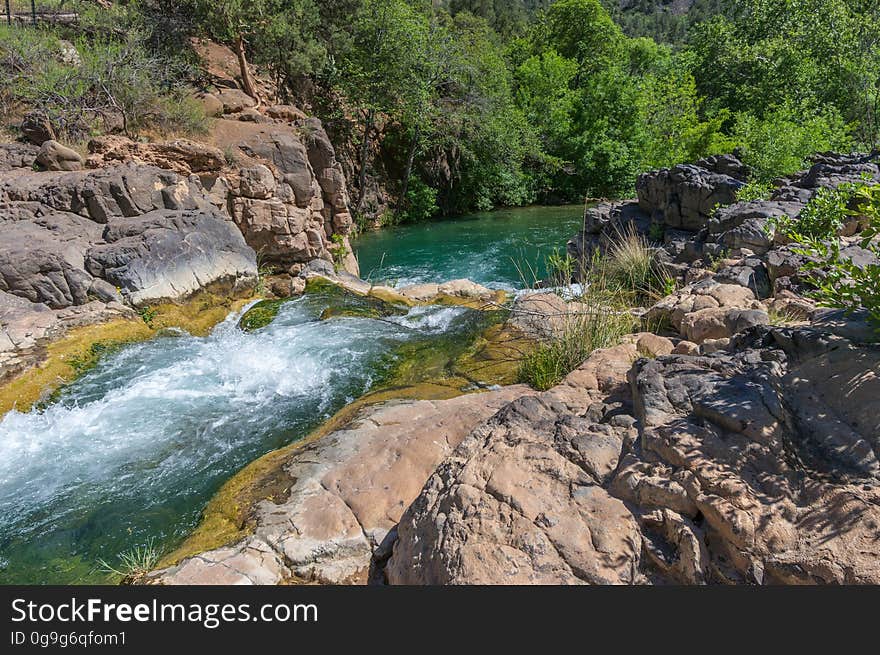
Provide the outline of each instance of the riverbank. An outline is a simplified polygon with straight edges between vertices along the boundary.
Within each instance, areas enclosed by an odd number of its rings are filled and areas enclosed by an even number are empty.
[[[807,215],[816,190],[880,174],[870,158],[824,156],[814,168],[789,181],[772,200],[733,203],[719,211],[694,190],[710,184],[718,194],[737,186],[737,179],[699,165],[644,175],[636,201],[597,206],[568,247],[586,294],[567,303],[550,292],[521,296],[511,312],[515,323],[541,334],[540,350],[600,324],[589,295],[615,290],[635,302],[644,297],[650,307],[630,307],[628,321],[638,319],[658,332],[618,336],[619,344],[589,352],[585,362],[543,393],[512,385],[468,399],[490,402],[493,392],[510,394],[461,429],[448,429],[462,412],[455,399],[427,403],[390,401],[361,408],[328,425],[306,449],[286,451],[263,463],[271,494],[253,499],[237,539],[149,574],[144,581],[166,584],[222,583],[269,584],[297,582],[399,584],[862,584],[880,581],[876,543],[878,476],[877,420],[870,398],[876,397],[880,357],[876,334],[862,316],[822,311],[796,292],[810,282],[798,267],[780,265],[792,250],[758,228],[782,210]],[[664,297],[652,297],[641,284],[655,270],[665,274]],[[838,237],[853,253],[859,227],[855,218]],[[607,283],[625,265],[629,288]],[[437,443],[455,445],[434,458]]]
[[[179,545],[195,528],[204,507],[224,482],[263,454],[303,438],[367,392],[384,389],[364,403],[395,397],[446,398],[512,381],[516,367],[510,343],[497,344],[504,313],[494,303],[499,294],[485,289],[487,310],[471,309],[479,298],[449,295],[402,304],[359,295],[325,280],[300,297],[277,302],[276,314],[267,324],[247,331],[240,330],[242,301],[214,330],[206,330],[211,309],[199,304],[202,336],[160,327],[173,320],[171,313],[154,314],[154,330],[137,327],[136,337],[152,337],[114,349],[99,349],[101,357],[36,411],[9,413],[0,423],[0,446],[4,453],[6,483],[0,502],[13,520],[5,526],[0,578],[9,582],[54,581],[70,583],[108,580],[99,559],[116,568],[119,556],[144,543],[156,554]],[[211,501],[205,525],[183,547],[204,544],[218,515],[221,534],[229,536],[229,503]],[[65,476],[56,472],[63,455]],[[242,475],[249,480],[254,469],[249,467]]]
[[[127,345],[147,340],[168,329],[181,329],[195,336],[205,336],[230,314],[238,311],[256,298],[231,299],[204,293],[181,304],[166,303],[148,307],[142,314],[74,328],[58,338],[39,345],[29,366],[16,375],[11,375],[0,386],[0,417],[8,411],[28,412],[37,404],[45,404],[64,387],[93,368],[101,358]]]

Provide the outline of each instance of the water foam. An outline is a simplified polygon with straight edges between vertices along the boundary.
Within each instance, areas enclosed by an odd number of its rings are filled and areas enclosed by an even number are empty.
[[[140,537],[186,533],[206,498],[233,472],[262,453],[302,435],[341,406],[362,394],[372,384],[378,360],[397,343],[449,331],[466,310],[452,307],[414,308],[409,314],[389,320],[346,318],[317,321],[323,305],[309,297],[286,304],[272,324],[251,334],[240,331],[233,316],[203,339],[183,333],[169,334],[124,349],[100,362],[98,366],[63,392],[59,400],[40,411],[8,413],[0,422],[0,554],[10,561],[6,573],[22,567],[22,555],[38,541],[57,557],[64,557],[70,549],[111,556]]]

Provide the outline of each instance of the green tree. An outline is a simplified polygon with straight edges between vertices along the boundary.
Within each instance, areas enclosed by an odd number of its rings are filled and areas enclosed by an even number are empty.
[[[390,117],[399,117],[407,107],[415,106],[421,102],[413,97],[425,93],[425,81],[418,76],[428,33],[427,19],[403,0],[365,0],[352,21],[351,37],[342,54],[341,81],[344,91],[359,113],[362,132],[359,152],[358,197],[354,208],[358,213],[362,210],[366,187],[366,178],[372,139],[377,117],[380,113]]]
[[[195,0],[197,12],[213,38],[233,48],[238,60],[242,85],[245,92],[259,102],[260,98],[248,61],[246,46],[248,38],[260,33],[265,26],[271,0]]]

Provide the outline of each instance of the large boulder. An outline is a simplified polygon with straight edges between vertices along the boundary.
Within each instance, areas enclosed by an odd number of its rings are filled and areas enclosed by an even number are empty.
[[[263,500],[255,507],[249,522],[253,527],[253,535],[234,544],[191,557],[170,568],[152,573],[149,581],[165,584],[273,584],[292,577],[335,584],[367,581],[371,565],[387,558],[401,512],[411,503],[438,464],[476,426],[513,399],[532,392],[519,386],[441,401],[394,401],[362,409],[351,422],[308,446],[295,450],[275,467],[272,485],[288,489],[284,497]]]
[[[259,251],[267,264],[287,269],[295,268],[316,258],[341,261],[346,271],[356,275],[359,271],[349,240],[352,224],[345,178],[326,133],[319,120],[311,118],[306,121],[302,134],[286,126],[277,125],[249,130],[236,146],[254,161],[255,166],[247,166],[230,179],[232,197],[230,205],[232,215],[250,245]]]
[[[708,233],[714,241],[731,250],[746,248],[759,255],[767,253],[774,245],[768,225],[771,219],[784,217],[797,218],[805,205],[796,201],[751,201],[749,202],[740,202],[718,209],[707,223]]]
[[[880,420],[871,399],[880,394],[880,350],[874,345],[860,345],[833,332],[848,327],[831,321],[820,327],[783,328],[755,327],[735,338],[730,352],[708,356],[672,354],[640,359],[628,346],[597,352],[563,384],[543,394],[515,401],[477,429],[442,463],[400,521],[391,559],[384,566],[385,580],[393,584],[617,583],[870,584],[880,583],[880,561],[877,538],[880,515]]]
[[[253,107],[257,104],[256,100],[239,89],[233,88],[222,88],[215,94],[216,98],[222,105],[224,114],[234,114]]]
[[[103,232],[103,241],[88,250],[85,267],[93,275],[121,289],[123,295],[130,304],[139,305],[184,298],[199,290],[206,289],[240,295],[256,284],[256,258],[252,249],[248,247],[239,231],[221,213],[193,210],[156,210],[137,217],[113,220]]]
[[[86,253],[91,244],[101,240],[102,227],[90,220],[74,214],[57,212],[50,212],[32,220],[2,221],[4,237],[0,242],[0,290],[38,304],[57,309],[87,303],[94,279],[85,269]]]
[[[735,203],[737,193],[744,183],[728,175],[712,172],[702,167],[690,165],[679,165],[669,169],[664,169],[639,175],[636,186],[639,205],[647,214],[661,216],[664,223],[670,227],[697,231],[703,227],[717,206]]]
[[[83,158],[78,152],[59,143],[53,140],[47,140],[42,145],[36,158],[36,162],[48,171],[77,171],[81,169],[83,165]]]
[[[89,172],[49,173],[28,172],[0,178],[0,195],[6,237],[0,245],[0,290],[55,309],[86,304],[93,299],[120,300],[111,290],[119,287],[130,304],[182,299],[200,289],[219,285],[242,290],[256,283],[256,257],[232,222],[211,204],[199,182],[153,167],[130,164]]]
[[[811,329],[783,330],[760,328],[737,341],[736,354],[704,358],[677,356],[638,361],[631,374],[636,414],[642,426],[640,445],[625,459],[612,489],[642,516],[648,551],[658,571],[680,582],[795,583],[878,583],[880,572],[876,538],[880,519],[877,453],[880,423],[869,399],[880,390],[880,378],[872,374],[880,365],[880,350],[858,347],[842,338]],[[675,526],[684,526],[693,538],[690,544],[669,537]]]
[[[640,579],[641,539],[637,523],[624,503],[610,495],[605,487],[617,467],[620,455],[636,436],[632,423],[615,419],[621,412],[615,397],[626,393],[626,372],[638,355],[633,344],[598,352],[560,386],[539,396],[519,398],[471,433],[430,478],[421,493],[401,518],[392,556],[384,570],[390,584],[628,584]],[[609,402],[596,404],[600,397]]]
[[[226,164],[224,154],[221,150],[215,147],[185,139],[147,143],[140,143],[121,136],[105,136],[92,139],[87,146],[91,155],[88,160],[89,167],[96,168],[115,162],[134,162],[146,164],[173,171],[182,175],[220,171]]]

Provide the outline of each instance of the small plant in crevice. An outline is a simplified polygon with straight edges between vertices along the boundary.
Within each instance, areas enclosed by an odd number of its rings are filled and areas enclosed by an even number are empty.
[[[657,222],[653,222],[649,228],[648,237],[650,241],[658,243],[662,243],[664,239],[666,230],[664,224]]]
[[[721,249],[717,254],[711,255],[707,255],[706,260],[706,268],[714,273],[718,272],[725,266],[725,262],[728,257],[729,252],[725,249]]]
[[[336,233],[331,236],[331,240],[334,246],[331,250],[332,250],[334,269],[337,273],[345,268],[345,261],[350,252],[345,242],[345,238],[343,235]]]
[[[265,258],[262,252],[257,254],[257,281],[254,290],[255,295],[261,296],[266,295],[267,292],[266,279],[275,273],[275,268],[271,265],[265,262]]]
[[[120,578],[120,582],[132,582],[141,578],[154,569],[160,558],[160,553],[151,537],[143,544],[135,546],[129,550],[119,554],[117,563],[113,566],[103,559],[98,559],[98,564],[102,572]]]
[[[147,305],[148,306],[141,307],[138,311],[139,315],[145,324],[149,327],[153,328],[153,322],[156,317],[159,311],[151,306]]]
[[[770,197],[775,187],[771,182],[762,182],[753,180],[748,182],[737,192],[736,197],[738,202],[744,202],[762,200],[768,200]]]
[[[228,166],[234,166],[238,163],[239,159],[239,150],[236,146],[228,145],[223,148],[224,160]]]
[[[768,310],[768,314],[770,325],[779,327],[801,322],[804,320],[801,315],[793,311],[781,310],[772,307]]]

